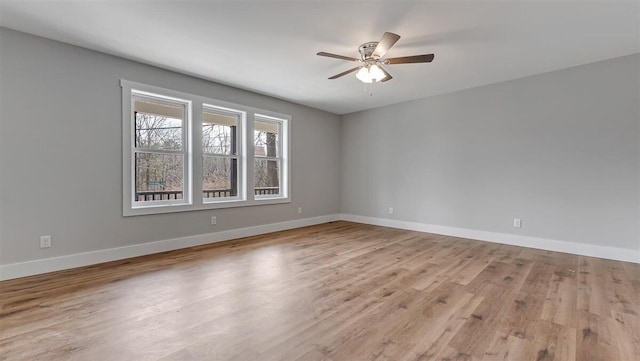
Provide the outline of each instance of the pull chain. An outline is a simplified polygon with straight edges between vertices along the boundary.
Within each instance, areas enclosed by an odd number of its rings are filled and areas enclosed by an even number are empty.
[[[374,81],[373,79],[371,83],[363,83],[364,85],[364,90],[365,94],[367,91],[369,94],[369,96],[373,96],[373,93],[374,83],[376,83],[375,79]]]

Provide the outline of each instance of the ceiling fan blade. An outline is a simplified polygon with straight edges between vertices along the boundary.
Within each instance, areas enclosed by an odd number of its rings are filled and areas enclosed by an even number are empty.
[[[358,66],[343,72],[335,75],[327,79],[336,79],[343,76],[353,72],[361,68],[362,67]]]
[[[372,54],[373,57],[381,58],[400,38],[400,36],[396,34],[388,32],[385,32],[383,36],[374,50]]]
[[[395,64],[418,63],[425,63],[432,62],[434,58],[434,54],[426,54],[422,55],[409,56],[403,57],[389,58],[384,61],[385,64]]]
[[[384,78],[379,81],[381,82],[385,82],[392,79],[393,78],[384,68],[380,66],[380,68],[385,75],[385,77]]]
[[[359,59],[351,57],[343,56],[341,55],[324,52],[318,52],[317,55],[322,56],[328,57],[345,60],[350,61],[359,61]]]

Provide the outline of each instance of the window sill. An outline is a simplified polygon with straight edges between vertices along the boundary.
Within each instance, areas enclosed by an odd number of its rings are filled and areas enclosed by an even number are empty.
[[[198,204],[174,204],[146,206],[127,208],[123,210],[123,217],[172,213],[209,210],[243,207],[278,204],[291,203],[291,199],[282,197],[270,197],[268,198],[260,198],[252,200],[230,200],[218,202],[213,202]]]

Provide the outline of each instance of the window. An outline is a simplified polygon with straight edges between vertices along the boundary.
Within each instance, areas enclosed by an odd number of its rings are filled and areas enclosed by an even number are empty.
[[[241,158],[238,135],[241,130],[242,118],[242,113],[237,111],[221,109],[210,105],[205,105],[203,112],[202,141],[203,157],[203,197],[207,203],[221,199],[239,199],[241,195],[239,162]]]
[[[134,206],[142,206],[176,204],[182,204],[188,201],[188,189],[184,186],[188,178],[186,128],[188,116],[188,101],[135,91],[132,92],[134,128],[134,141],[132,153],[133,159]]]
[[[126,216],[290,202],[289,177],[289,152],[290,116],[200,96],[128,81],[122,79],[123,99],[123,213]]]
[[[284,120],[257,115],[254,122],[254,190],[257,198],[269,198],[281,196],[284,192],[281,188],[281,183],[283,164],[281,137]]]

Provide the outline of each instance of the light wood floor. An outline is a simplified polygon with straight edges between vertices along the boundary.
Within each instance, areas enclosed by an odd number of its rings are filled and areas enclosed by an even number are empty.
[[[345,222],[336,222],[278,233],[10,281],[0,282],[0,360],[335,360],[511,360],[640,361],[640,265]]]

